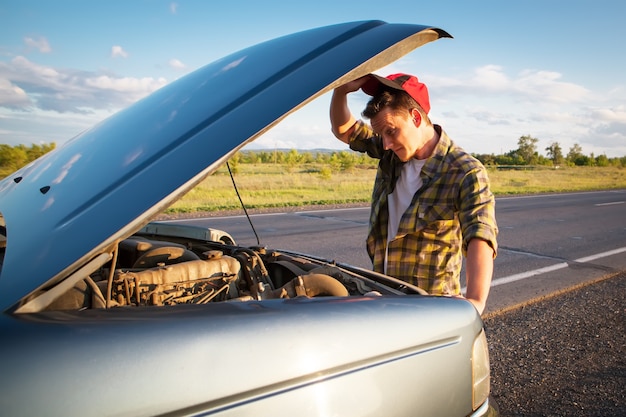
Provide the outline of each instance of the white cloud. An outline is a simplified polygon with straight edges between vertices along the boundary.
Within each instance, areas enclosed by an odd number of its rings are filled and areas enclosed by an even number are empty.
[[[487,91],[498,92],[510,88],[511,84],[510,80],[503,72],[502,67],[495,65],[488,65],[476,69],[473,76],[470,80],[471,85],[477,88],[486,89]]]
[[[474,100],[498,97],[517,97],[521,101],[527,103],[557,103],[561,105],[568,103],[581,103],[588,99],[591,93],[585,87],[572,83],[562,81],[562,74],[553,71],[535,70],[524,70],[514,76],[507,75],[503,67],[496,65],[486,65],[474,69],[471,73],[459,75],[455,77],[448,76],[428,75],[428,85],[429,89],[444,97],[472,96]]]
[[[514,83],[515,88],[523,95],[531,96],[536,99],[559,103],[572,103],[584,101],[589,96],[589,91],[584,87],[571,83],[560,81],[563,76],[559,73],[551,71],[536,71],[526,70],[521,73]]]
[[[106,71],[85,71],[47,66],[33,62],[22,56],[18,56],[7,62],[0,61],[0,117],[2,125],[0,132],[0,143],[16,144],[23,143],[62,143],[107,117],[167,84],[166,78],[142,77],[121,77]]]
[[[111,49],[111,57],[114,58],[118,57],[127,58],[128,54],[122,47],[118,45],[114,45]]]
[[[14,108],[52,110],[62,113],[66,112],[83,114],[91,112],[97,109],[118,109],[124,107],[167,84],[167,80],[163,78],[144,77],[140,78],[126,77],[120,77],[110,74],[64,69],[57,69],[37,64],[24,57],[18,56],[8,63],[0,62],[0,90],[4,93],[0,102],[0,106]]]
[[[87,78],[83,81],[86,86],[91,87],[104,91],[109,90],[128,94],[136,99],[145,96],[158,88],[166,84],[166,80],[163,78],[155,79],[151,77],[136,78],[126,77],[117,78],[105,75],[102,75],[94,77]]]
[[[512,119],[511,115],[506,113],[485,108],[471,108],[466,111],[468,116],[482,122],[486,123],[490,125],[511,125]]]
[[[30,111],[13,111],[9,109],[0,107],[0,142],[11,145],[37,143],[41,144],[54,142],[59,145],[74,137],[78,134],[90,128],[115,113],[118,109],[97,109],[81,113],[62,113],[51,110],[34,109]]]
[[[25,106],[29,106],[31,103],[25,91],[21,88],[13,84],[7,79],[0,78],[0,106],[11,108],[20,108]]]
[[[598,154],[606,152],[606,149],[614,149],[619,152],[620,149],[622,155],[626,155],[626,107],[621,104],[611,108],[600,108],[591,110],[588,125],[588,133],[580,139],[580,142]]]
[[[178,3],[174,2],[170,3],[170,11],[172,14],[176,14],[177,13],[178,5],[179,7]]]
[[[16,75],[18,79],[25,77],[29,77],[29,73],[33,76],[44,78],[54,78],[59,76],[59,73],[54,68],[42,66],[35,63],[22,56],[17,56],[5,67],[9,70],[12,70],[14,75]],[[1,62],[0,65],[4,65]]]
[[[37,38],[39,39],[34,39],[30,37],[25,37],[24,40],[25,44],[30,48],[34,48],[38,50],[42,53],[49,53],[52,51],[50,46],[46,38],[42,37]]]
[[[168,63],[170,67],[176,70],[182,70],[186,69],[186,65],[179,60],[172,58],[174,59],[170,59]]]
[[[623,105],[619,105],[613,108],[602,108],[596,109],[591,112],[591,119],[598,121],[598,120],[608,122],[614,122],[626,124],[626,107]]]
[[[275,148],[294,149],[308,149],[331,148],[345,148],[345,144],[340,142],[332,136],[329,129],[321,129],[320,126],[312,124],[304,124],[295,121],[289,122],[282,122],[266,133],[254,141],[250,146],[251,149],[271,149]]]

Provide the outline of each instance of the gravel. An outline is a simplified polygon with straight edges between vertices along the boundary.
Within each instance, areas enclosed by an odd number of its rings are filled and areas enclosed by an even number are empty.
[[[626,270],[602,278],[592,283],[577,287],[549,297],[529,302],[502,312],[497,312],[484,317],[490,349],[492,387],[491,394],[498,406],[502,417],[517,416],[626,416]]]

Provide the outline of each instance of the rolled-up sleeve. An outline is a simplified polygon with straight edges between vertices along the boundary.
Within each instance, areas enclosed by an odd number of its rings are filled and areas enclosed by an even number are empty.
[[[486,241],[493,249],[495,258],[498,250],[497,239],[498,230],[495,213],[495,198],[490,189],[490,185],[487,171],[483,166],[472,170],[467,173],[463,179],[459,192],[461,205],[459,212],[459,220],[461,225],[462,237],[462,251],[465,256],[467,253],[467,248],[471,240],[477,238]]]
[[[358,120],[355,124],[354,128],[349,138],[349,145],[350,149],[359,152],[366,153],[371,157],[377,159],[381,159],[383,155],[384,151],[380,137],[376,135],[370,126],[362,120]]]

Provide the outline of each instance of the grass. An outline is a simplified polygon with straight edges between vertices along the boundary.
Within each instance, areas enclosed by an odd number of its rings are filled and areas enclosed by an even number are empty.
[[[241,164],[234,176],[238,191],[247,208],[263,208],[363,202],[368,201],[375,173],[375,169],[354,169],[350,171],[332,172],[323,166],[309,164],[295,169],[283,164],[274,165],[268,164]],[[240,205],[226,168],[222,168],[202,182],[180,200],[170,207],[167,212],[190,213],[188,212],[239,209]]]
[[[615,167],[566,167],[557,169],[545,167],[541,167],[530,170],[500,170],[490,169],[489,174],[493,192],[497,195],[507,195],[541,193],[562,192],[583,191],[626,188],[626,169]]]
[[[314,164],[306,164],[294,167],[286,164],[239,164],[234,176],[241,198],[248,209],[369,202],[376,170],[370,167],[354,168],[346,171],[332,170],[328,165]],[[490,167],[489,172],[493,192],[496,196],[541,193],[583,191],[610,189],[626,189],[626,169],[617,167],[566,167],[557,169],[545,167],[537,167],[533,169],[521,170],[498,170]],[[225,166],[198,185],[189,193],[167,210],[168,214],[203,212],[240,209],[240,204]]]

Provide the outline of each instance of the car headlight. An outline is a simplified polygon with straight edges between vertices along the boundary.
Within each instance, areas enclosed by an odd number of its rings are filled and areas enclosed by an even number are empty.
[[[489,358],[487,341],[484,329],[483,329],[474,341],[472,352],[472,398],[473,410],[475,410],[482,405],[489,395],[490,391],[490,375]]]

